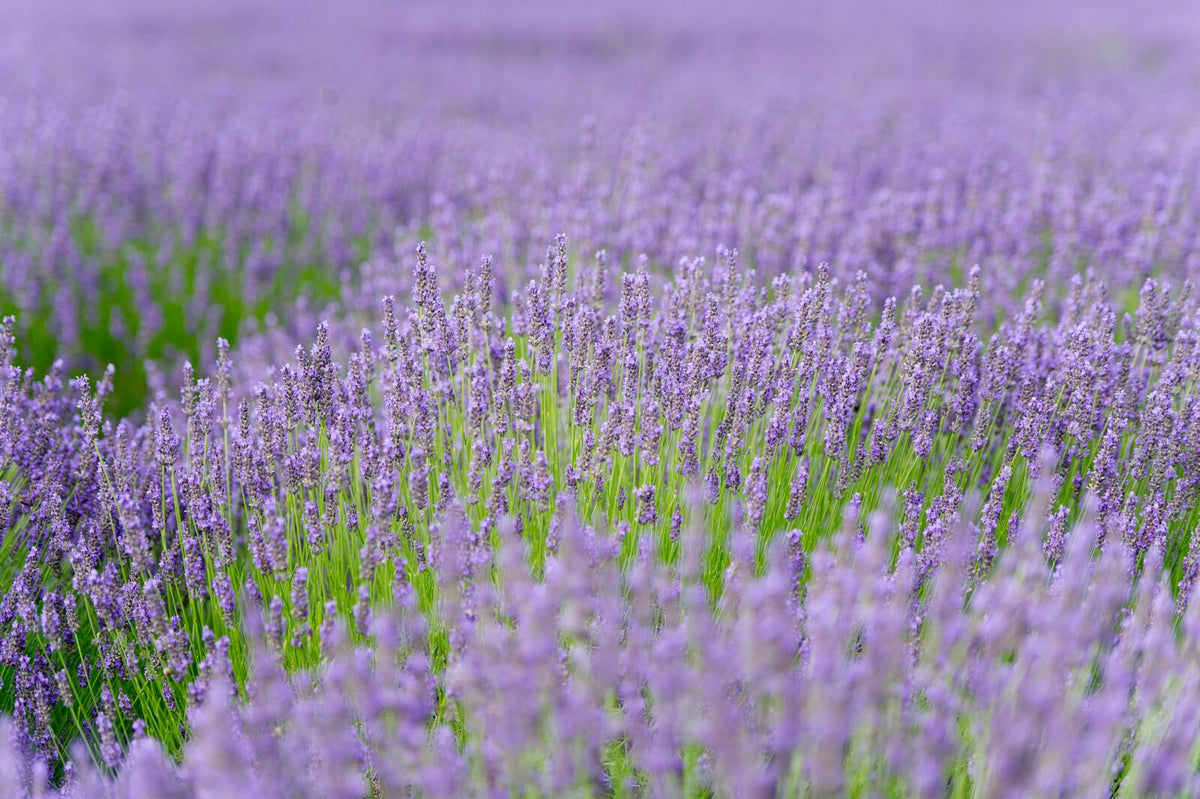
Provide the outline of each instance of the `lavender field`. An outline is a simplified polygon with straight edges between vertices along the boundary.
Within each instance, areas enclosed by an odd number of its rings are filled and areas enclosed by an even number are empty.
[[[1189,0],[814,2],[310,0],[5,0],[0,18],[0,797],[314,797],[1191,797],[1200,792],[1200,519],[1200,10]]]

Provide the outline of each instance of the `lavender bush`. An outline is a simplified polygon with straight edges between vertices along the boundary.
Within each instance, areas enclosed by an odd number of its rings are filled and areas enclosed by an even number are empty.
[[[156,8],[126,0],[66,17],[50,4],[14,4],[0,58],[0,312],[0,783],[6,796],[1188,796],[1200,793],[1200,606],[1189,601],[1200,570],[1200,264],[1196,22],[1169,2],[1153,20],[1119,5],[961,9],[927,0],[899,15],[866,1],[806,13],[768,2],[738,12],[615,4],[567,11],[540,4],[403,7],[360,0],[336,16],[318,4]]]

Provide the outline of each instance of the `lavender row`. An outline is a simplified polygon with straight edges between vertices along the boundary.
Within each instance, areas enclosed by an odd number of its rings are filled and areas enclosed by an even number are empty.
[[[1200,224],[1200,130],[1194,110],[1200,30],[1187,0],[1162,0],[1152,14],[1117,3],[835,3],[545,3],[223,0],[202,4],[11,0],[0,16],[0,794],[44,796],[835,796],[1188,796],[1200,793],[1196,581],[1200,573]]]
[[[259,327],[283,327],[292,342],[309,333],[307,309],[376,307],[379,296],[407,289],[384,264],[425,238],[450,273],[461,274],[485,251],[514,285],[534,277],[544,241],[563,231],[585,256],[603,248],[612,263],[628,265],[645,254],[653,271],[670,275],[680,258],[736,247],[763,281],[825,262],[844,283],[864,271],[876,303],[916,285],[962,285],[972,264],[985,266],[981,305],[988,320],[1019,312],[1019,295],[1032,279],[1044,279],[1054,292],[1082,268],[1092,267],[1110,286],[1130,287],[1155,274],[1179,280],[1195,272],[1200,140],[1191,100],[1197,69],[1185,5],[1168,2],[1152,18],[1112,6],[1085,9],[1086,27],[1032,3],[1010,11],[988,5],[967,16],[932,1],[886,16],[866,2],[798,14],[783,3],[754,5],[733,21],[717,7],[603,5],[576,16],[541,3],[518,4],[502,13],[474,2],[460,16],[428,3],[400,11],[366,0],[338,19],[308,4],[277,34],[276,8],[217,3],[203,9],[154,10],[129,0],[99,9],[56,9],[57,0],[30,8],[0,41],[0,313],[17,315],[22,353],[42,370],[63,357],[71,368],[97,374],[111,361],[122,371],[111,407],[121,415],[140,413],[158,388],[171,388],[181,357],[200,363],[203,343]],[[206,40],[210,26],[230,37]]]
[[[722,733],[748,726],[733,750],[712,751],[715,739],[669,731],[663,749],[641,754],[647,732],[600,721],[655,713],[654,685],[691,706],[718,710],[721,691],[656,665],[642,678],[610,676],[586,702],[568,690],[577,669],[546,644],[556,624],[583,625],[568,601],[627,597],[620,587],[659,568],[697,593],[679,625],[721,629],[741,578],[778,598],[744,620],[796,633],[779,672],[733,672],[723,702],[760,713],[757,690],[789,703],[811,647],[847,655],[817,631],[855,641],[883,607],[857,622],[840,619],[849,607],[810,598],[855,548],[877,549],[871,579],[898,581],[899,649],[918,659],[979,612],[978,624],[1014,625],[1012,654],[1062,646],[1067,659],[1110,646],[1113,631],[1097,629],[1073,644],[1021,621],[1050,601],[1029,592],[1074,558],[1081,592],[1135,593],[1136,574],[1155,589],[1165,626],[1184,613],[1198,570],[1200,317],[1192,287],[1146,281],[1135,312],[1119,317],[1099,279],[1077,276],[1056,316],[1046,319],[1035,282],[1020,313],[989,330],[979,319],[983,273],[972,269],[967,286],[874,303],[865,274],[845,285],[823,269],[774,278],[768,290],[726,250],[714,266],[691,260],[665,285],[647,271],[619,272],[601,258],[575,259],[561,235],[547,248],[538,279],[507,289],[487,256],[466,276],[464,292],[448,296],[424,247],[411,256],[411,305],[384,298],[381,327],[348,340],[323,323],[313,343],[251,387],[224,340],[206,378],[185,365],[179,402],[154,404],[143,423],[105,420],[101,408],[115,378],[67,380],[61,366],[42,378],[15,365],[11,321],[5,327],[0,407],[6,554],[2,657],[17,749],[27,774],[61,778],[73,738],[106,770],[118,766],[123,748],[145,734],[186,763],[213,673],[227,671],[243,692],[252,683],[263,636],[276,669],[324,669],[340,622],[353,645],[371,644],[373,619],[399,613],[427,691],[438,697],[404,739],[408,760],[361,761],[361,773],[386,782],[383,763],[409,763],[395,779],[416,779],[433,740],[459,753],[468,785],[545,783],[550,794],[579,779],[617,781],[758,779],[787,786],[834,780],[914,779],[907,757],[848,735],[844,761],[795,751],[809,707],[738,723],[693,711],[663,725],[714,723]],[[970,665],[970,658],[937,669],[969,694],[976,680],[1014,680],[1007,693],[1039,690],[1061,699],[1079,679],[1080,704],[1098,688],[1056,660],[1028,671]],[[596,630],[613,641],[579,641],[581,663],[609,655],[620,641],[644,658],[672,615],[648,603],[639,634],[624,610],[608,609]],[[989,784],[973,748],[993,743],[958,726],[992,718],[967,709],[933,715],[962,734],[944,742],[942,777],[963,786]],[[961,570],[947,596],[972,596],[965,616],[926,637],[921,606],[943,569]],[[510,583],[516,570],[548,615],[523,627],[506,608],[490,629],[489,593]],[[604,542],[600,587],[558,588],[589,574],[570,552],[574,514]],[[560,691],[585,742],[577,760],[533,745],[562,741],[541,716]],[[728,645],[706,633],[679,651],[749,657],[766,651],[753,637]],[[531,713],[539,720],[509,753],[487,754],[502,729]],[[1103,749],[1104,779],[1140,784],[1124,750]],[[518,658],[509,683],[456,688],[472,667],[497,680],[507,656]],[[892,715],[906,706],[863,700],[862,713]],[[1156,727],[1158,710],[1110,711]],[[1190,739],[1169,765],[1191,774]],[[1153,667],[1147,678],[1169,682],[1183,667]],[[249,691],[249,715],[277,706]],[[360,694],[336,689],[318,701],[339,704]],[[1046,718],[1068,727],[1077,721],[1055,706]],[[905,679],[883,671],[873,677],[899,690]],[[1172,657],[1191,658],[1186,632]],[[1077,780],[1060,765],[1046,779]],[[228,772],[256,780],[252,767]]]
[[[1178,612],[1155,545],[1137,576],[1129,572],[1130,551],[1118,540],[1092,555],[1098,531],[1090,509],[1069,536],[1057,566],[1048,570],[1042,548],[1052,480],[1042,480],[1030,516],[984,579],[973,574],[976,533],[969,517],[949,508],[943,556],[931,571],[883,509],[868,515],[865,535],[852,512],[835,541],[805,557],[788,557],[789,538],[780,539],[756,568],[754,532],[742,525],[734,532],[720,599],[711,601],[700,572],[711,539],[702,525],[686,525],[674,566],[643,536],[630,562],[620,566],[621,533],[583,526],[565,502],[542,580],[531,577],[526,550],[511,529],[497,550],[477,537],[459,507],[440,513],[433,571],[444,592],[435,614],[421,612],[410,583],[397,579],[393,601],[370,614],[353,640],[336,622],[321,629],[326,661],[319,670],[289,676],[279,663],[286,647],[268,610],[265,625],[254,612],[244,619],[252,641],[243,702],[234,695],[229,637],[219,638],[203,663],[188,716],[191,733],[176,764],[135,720],[127,753],[114,740],[115,705],[97,713],[97,740],[106,764],[95,769],[82,750],[65,789],[47,793],[45,769],[33,768],[34,795],[49,796],[447,796],[521,794],[599,796],[745,795],[1038,796],[1064,795],[1183,796],[1196,792],[1200,668],[1196,603]],[[425,644],[430,625],[448,627],[451,644],[443,672]],[[30,778],[18,753],[7,745],[0,760],[8,786]]]

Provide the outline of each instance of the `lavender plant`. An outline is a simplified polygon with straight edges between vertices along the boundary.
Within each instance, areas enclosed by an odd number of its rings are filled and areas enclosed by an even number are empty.
[[[656,293],[646,272],[624,273],[616,309],[590,291],[598,274],[580,267],[572,287],[568,241],[559,236],[539,279],[512,293],[512,314],[497,313],[492,262],[484,258],[463,293],[444,300],[424,248],[413,256],[414,301],[402,323],[392,297],[382,302],[382,327],[338,357],[327,325],[266,381],[239,395],[225,344],[209,378],[185,367],[180,401],[153,409],[142,424],[102,420],[107,384],[34,377],[5,361],[12,563],[2,606],[17,746],[30,770],[56,776],[75,739],[108,771],[142,735],[185,764],[217,678],[223,709],[240,696],[270,741],[309,712],[290,702],[338,703],[350,765],[329,765],[361,791],[396,792],[449,750],[461,761],[455,791],[536,786],[544,793],[771,789],[818,793],[886,783],[900,793],[1013,786],[1049,724],[1076,725],[1075,709],[1054,708],[1026,734],[991,739],[992,703],[1037,690],[1090,707],[1107,674],[1096,659],[1141,643],[1123,625],[1122,607],[1175,631],[1196,574],[1190,540],[1197,526],[1197,310],[1194,296],[1148,281],[1137,312],[1120,327],[1097,280],[1076,280],[1058,321],[1042,320],[1035,294],[983,342],[977,333],[978,270],[966,287],[872,307],[863,279],[842,287],[823,269],[758,289],[728,251],[715,274],[694,261]],[[1116,789],[1139,784],[1127,741],[1159,714],[1130,699],[1135,668],[1094,767]],[[919,774],[899,747],[918,723],[898,721],[932,701],[917,678],[922,666],[954,681],[931,713],[944,725],[940,771]],[[1067,603],[1043,622],[1051,625],[1099,591],[1112,618],[1077,641],[1036,669],[1051,633],[1022,618],[1049,602]],[[389,701],[383,687],[322,688],[328,680],[380,679],[412,664],[422,709],[388,710],[410,727],[372,732],[370,703]],[[252,784],[271,757],[301,758],[286,771],[314,778],[283,793],[317,790],[326,765],[316,740],[233,768]],[[876,713],[898,718],[875,732],[821,727]],[[1075,756],[1036,778],[1071,792]],[[326,672],[357,646],[363,674],[339,678]],[[1169,632],[1162,658],[1185,658],[1189,642]],[[876,624],[890,637],[882,652],[865,649]],[[1188,785],[1195,761],[1186,753],[1174,783]],[[262,673],[311,673],[311,686]],[[1139,592],[1156,597],[1153,611],[1136,609]],[[1003,641],[964,644],[974,634]]]
[[[1200,793],[1200,614],[1191,598],[1200,570],[1200,299],[1197,295],[1195,25],[1170,2],[1155,19],[1106,5],[1066,33],[1060,11],[1037,4],[962,12],[927,0],[900,19],[863,1],[804,16],[773,2],[743,12],[607,6],[565,15],[545,5],[471,5],[471,24],[429,3],[395,10],[364,0],[343,24],[308,6],[278,35],[271,7],[153,10],[124,1],[70,19],[39,3],[8,27],[55,46],[27,59],[22,38],[0,38],[0,415],[0,788],[14,796],[1188,796]],[[240,44],[212,70],[197,53],[210,25]]]

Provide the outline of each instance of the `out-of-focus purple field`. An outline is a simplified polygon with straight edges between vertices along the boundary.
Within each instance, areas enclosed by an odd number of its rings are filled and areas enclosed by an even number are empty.
[[[1200,610],[1189,602],[1200,566],[1200,13],[1186,1],[1128,2],[574,2],[7,0],[0,11],[0,796],[654,796],[1190,796],[1200,794]]]

